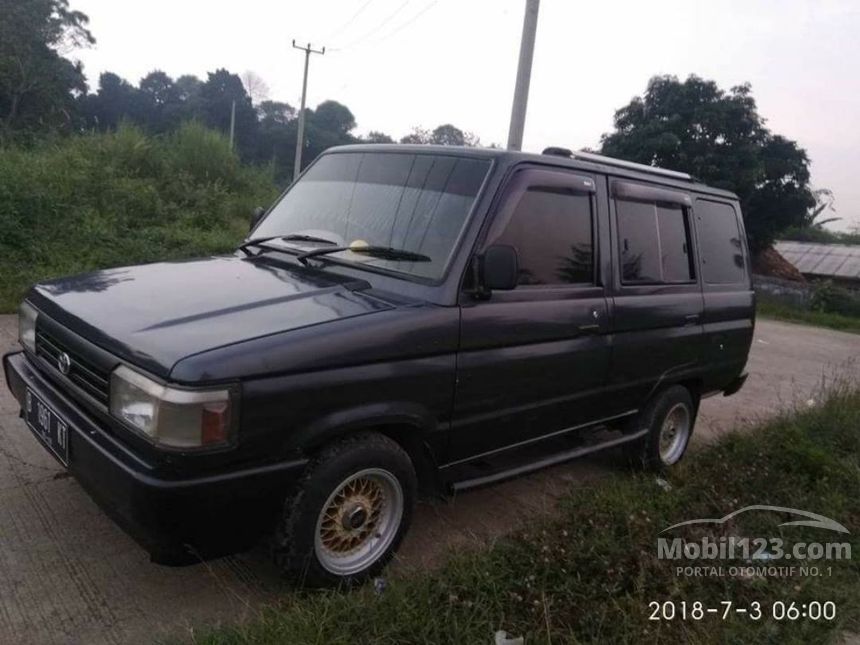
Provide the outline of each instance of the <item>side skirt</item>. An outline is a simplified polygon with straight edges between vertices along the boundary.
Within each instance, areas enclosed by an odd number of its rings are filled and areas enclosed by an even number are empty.
[[[595,444],[582,445],[547,456],[540,459],[501,470],[485,475],[462,480],[454,483],[452,487],[455,492],[461,491],[493,483],[522,475],[586,455],[640,439],[648,433],[648,429],[646,428],[635,432],[618,436]]]

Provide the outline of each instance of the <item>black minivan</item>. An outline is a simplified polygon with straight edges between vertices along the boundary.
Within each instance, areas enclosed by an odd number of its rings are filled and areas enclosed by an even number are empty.
[[[603,448],[619,446],[647,468],[671,467],[686,451],[701,398],[740,389],[755,322],[749,255],[737,196],[698,183],[685,174],[555,147],[540,155],[489,149],[396,145],[359,145],[333,148],[318,158],[256,223],[248,239],[230,256],[111,269],[38,284],[19,309],[21,351],[4,356],[5,376],[30,430],[101,505],[161,563],[177,564],[244,548],[268,534],[278,566],[311,585],[354,582],[376,574],[395,551],[409,525],[416,496],[479,486]]]

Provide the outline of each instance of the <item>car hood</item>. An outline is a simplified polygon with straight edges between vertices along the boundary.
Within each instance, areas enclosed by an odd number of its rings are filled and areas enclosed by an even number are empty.
[[[29,300],[58,323],[122,358],[166,378],[176,362],[191,355],[251,339],[336,320],[354,317],[393,308],[394,304],[371,292],[369,283],[323,271],[274,263],[266,258],[217,257],[199,260],[160,263],[104,270],[38,284],[30,293]]]

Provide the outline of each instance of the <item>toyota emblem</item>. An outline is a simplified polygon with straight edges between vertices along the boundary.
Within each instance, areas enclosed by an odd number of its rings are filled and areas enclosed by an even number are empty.
[[[61,352],[57,360],[59,370],[62,374],[67,375],[69,374],[71,367],[71,360],[68,354],[64,352]]]

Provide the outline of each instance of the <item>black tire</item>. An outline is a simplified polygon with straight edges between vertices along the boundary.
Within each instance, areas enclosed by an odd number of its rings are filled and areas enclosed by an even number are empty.
[[[273,554],[277,565],[291,579],[299,585],[316,587],[360,584],[380,572],[395,553],[411,522],[416,497],[417,481],[413,465],[408,455],[396,442],[381,434],[370,432],[362,432],[336,441],[324,447],[313,460],[285,503],[283,515],[275,534]],[[344,509],[343,518],[346,514],[345,501],[338,505],[330,499],[348,479],[360,473],[371,473],[367,477],[379,477],[383,485],[391,486],[394,482],[387,480],[389,474],[396,480],[402,493],[402,512],[396,527],[393,518],[386,524],[396,532],[386,531],[386,539],[379,541],[379,550],[388,539],[388,545],[360,570],[346,572],[333,570],[325,562],[340,566],[325,544],[318,526],[324,507]],[[380,495],[383,499],[393,497],[395,503],[383,502],[383,506],[398,506],[395,486],[390,496]],[[365,513],[368,527],[374,516],[373,512]],[[336,531],[341,531],[342,523],[335,522]],[[369,545],[374,540],[367,538],[361,544]],[[356,503],[356,507],[364,508],[365,504]],[[366,546],[372,552],[377,547]],[[357,481],[365,482],[365,475]]]
[[[680,385],[675,385],[662,390],[651,399],[648,404],[632,421],[631,432],[647,428],[647,434],[639,440],[627,444],[626,454],[631,465],[635,467],[653,471],[665,470],[678,462],[684,455],[691,439],[697,412],[697,405],[688,389]],[[686,436],[675,445],[668,455],[661,454],[661,432],[670,412],[677,415],[678,405],[684,410],[688,421]]]

